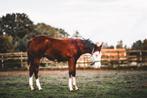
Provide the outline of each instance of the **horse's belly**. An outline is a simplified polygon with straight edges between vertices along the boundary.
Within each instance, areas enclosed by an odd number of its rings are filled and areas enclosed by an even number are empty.
[[[46,58],[50,59],[49,60],[61,62],[63,61],[63,62],[68,60],[68,58],[59,56],[51,56]]]

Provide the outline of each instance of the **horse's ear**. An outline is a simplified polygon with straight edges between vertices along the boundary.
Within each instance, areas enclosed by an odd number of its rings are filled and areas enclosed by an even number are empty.
[[[100,44],[98,41],[96,44],[99,49],[100,52],[102,47],[103,46],[103,42]]]
[[[97,47],[102,47],[103,43],[104,42],[100,43],[98,42],[96,43]]]
[[[102,48],[103,44],[103,41],[99,47]]]

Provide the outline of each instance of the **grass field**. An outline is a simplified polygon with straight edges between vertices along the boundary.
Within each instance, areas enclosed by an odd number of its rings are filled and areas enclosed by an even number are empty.
[[[79,87],[80,91],[70,92],[69,93],[67,85],[68,81],[68,71],[66,70],[48,70],[46,71],[40,71],[39,75],[40,79],[43,89],[42,91],[34,90],[36,91],[30,91],[28,84],[28,72],[26,71],[16,71],[0,72],[0,98],[147,98],[147,71],[137,71],[117,70],[77,70],[77,83]]]

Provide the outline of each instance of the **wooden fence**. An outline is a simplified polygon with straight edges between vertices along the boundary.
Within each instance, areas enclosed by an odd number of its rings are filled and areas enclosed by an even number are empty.
[[[138,66],[146,66],[147,64],[147,50],[128,50],[127,53],[127,60],[129,64],[134,65],[138,64]]]
[[[126,66],[129,65],[147,65],[147,50],[127,50],[127,51],[124,49],[102,49],[102,57],[101,59],[102,65],[109,65],[118,64],[118,65],[122,64],[126,64]],[[11,63],[15,63],[13,64],[15,65],[17,61],[17,65],[18,63],[19,67],[22,67],[27,66],[27,53],[25,52],[18,52],[14,53],[0,53],[0,68],[4,68],[10,64],[10,65],[14,65]],[[89,67],[90,63],[92,62],[91,59],[91,55],[89,54],[85,54],[83,55],[79,58],[79,59],[77,63],[77,67]],[[56,62],[50,61],[45,58],[41,60],[42,64],[46,66],[47,64],[49,65],[53,65],[55,67],[67,67],[67,64],[59,64]],[[61,65],[66,65],[64,66],[59,66]]]
[[[118,64],[125,63],[127,60],[127,54],[126,49],[102,49],[102,58],[103,64],[110,64],[108,65]]]
[[[11,61],[12,60],[16,62],[16,61],[19,62],[20,66],[23,67],[24,66],[24,62],[25,64],[27,60],[27,53],[25,52],[16,52],[14,53],[0,53],[0,59],[1,63],[0,61],[1,67],[2,68],[4,68],[5,64],[8,65],[6,63],[7,61]],[[9,63],[12,64],[12,62]]]

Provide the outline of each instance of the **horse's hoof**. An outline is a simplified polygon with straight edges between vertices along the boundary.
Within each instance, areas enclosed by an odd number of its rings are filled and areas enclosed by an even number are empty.
[[[36,89],[32,88],[31,87],[31,91],[34,91]]]
[[[77,91],[80,89],[78,88],[76,89],[74,90]]]
[[[73,90],[68,90],[71,92],[75,91],[72,89]]]
[[[76,86],[74,86],[74,90],[76,91],[80,89]]]
[[[37,89],[40,91],[43,89],[41,88]]]

